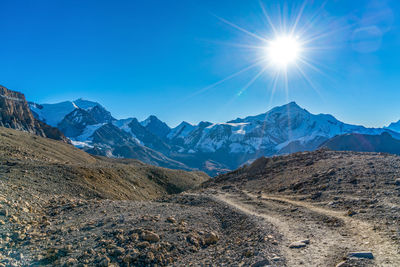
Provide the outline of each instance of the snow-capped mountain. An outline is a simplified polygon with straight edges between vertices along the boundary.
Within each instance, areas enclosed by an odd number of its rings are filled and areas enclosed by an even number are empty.
[[[64,117],[76,109],[80,108],[86,110],[94,107],[95,106],[102,106],[95,102],[90,101],[82,99],[78,99],[74,101],[66,101],[54,104],[38,104],[29,102],[30,110],[34,113],[35,117],[53,127],[57,127],[60,122],[64,119]]]
[[[155,135],[164,140],[171,130],[171,129],[168,125],[157,118],[156,116],[152,115],[145,120],[139,123],[143,126],[144,128],[150,132]]]
[[[168,154],[169,150],[170,150],[170,146],[161,139],[158,135],[154,134],[150,131],[144,126],[135,118],[132,118],[128,124],[124,126],[125,131],[130,134],[144,145],[155,150]],[[118,125],[117,121],[114,125]]]
[[[241,119],[240,118],[224,123],[210,124],[212,123],[201,123],[184,138],[184,145],[187,150],[191,149],[196,152],[211,153],[215,152],[219,150],[224,150],[230,153],[255,153],[260,150],[271,155],[286,149],[292,142],[297,142],[300,150],[310,150],[315,149],[322,141],[337,135],[347,133],[381,134],[386,129],[376,129],[342,123],[331,115],[321,114],[316,115],[312,114],[298,106],[294,101],[289,104],[274,108],[266,113],[255,116],[251,116]]]
[[[175,163],[168,163],[179,167],[179,164],[207,171],[212,174],[225,170],[233,169],[260,156],[264,156],[316,149],[325,141],[335,136],[350,133],[378,135],[386,131],[395,138],[400,140],[400,133],[396,132],[393,124],[387,128],[371,128],[343,123],[331,115],[325,114],[312,114],[299,106],[294,102],[274,108],[267,112],[259,115],[240,118],[223,123],[200,122],[197,126],[184,122],[172,129],[155,116],[150,116],[145,120],[140,122],[135,118],[116,120],[106,109],[96,102],[79,99],[74,101],[43,105],[31,104],[31,108],[37,118],[55,124],[77,146],[96,154],[114,157],[133,157],[149,163],[170,161]]]
[[[189,134],[197,127],[187,122],[184,121],[181,123],[176,127],[172,129],[171,130],[168,134],[167,137],[168,139],[173,140],[183,139]]]

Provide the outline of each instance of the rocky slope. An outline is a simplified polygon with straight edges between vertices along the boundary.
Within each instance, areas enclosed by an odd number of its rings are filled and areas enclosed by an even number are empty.
[[[65,195],[119,199],[150,199],[170,193],[176,193],[194,187],[209,177],[202,172],[188,172],[180,170],[172,170],[149,165],[136,160],[126,159],[111,159],[93,156],[68,144],[10,129],[0,127],[0,175],[3,181],[9,181],[13,183],[31,187],[40,192],[51,194],[61,193]]]
[[[275,258],[278,267],[284,265],[284,259],[279,257],[279,249],[263,241],[262,231],[274,233],[275,228],[259,225],[256,220],[228,207],[210,194],[199,196],[190,194],[173,196],[168,195],[189,189],[208,179],[206,174],[164,169],[147,165],[134,160],[101,158],[94,157],[70,145],[5,128],[0,129],[0,265],[9,266],[39,265],[44,266],[76,266],[84,264],[91,266],[142,266],[169,265],[186,266],[196,264],[210,265],[233,264],[240,262],[246,265],[259,262],[264,264],[269,261],[266,257]],[[273,242],[278,242],[280,234],[276,233]],[[156,202],[147,200],[164,196]]]
[[[380,135],[351,134],[342,135],[336,136],[328,140],[319,146],[322,147],[328,148],[332,150],[343,151],[348,151],[371,152],[381,152],[395,154],[400,155],[400,140],[394,138],[388,133],[385,132]]]
[[[149,166],[130,159],[114,159],[93,157],[69,145],[0,127],[0,264],[8,266],[36,265],[47,266],[290,266],[398,266],[400,262],[400,209],[400,158],[393,155],[372,153],[336,152],[323,150],[256,160],[253,164],[205,182],[200,188],[189,189],[206,179],[202,174],[168,170]],[[190,190],[169,196],[184,189]]]
[[[280,228],[287,246],[287,259],[290,266],[300,265],[313,266],[334,266],[343,260],[340,266],[398,266],[400,262],[400,158],[394,155],[377,153],[336,152],[324,150],[313,152],[296,153],[292,155],[258,159],[252,164],[218,177],[204,184],[205,188],[219,191],[225,201],[247,213],[256,215]]]
[[[44,137],[48,137],[57,140],[68,142],[64,135],[56,128],[54,128],[36,119],[33,115],[26,100],[24,95],[18,92],[12,91],[0,85],[0,126],[24,131],[28,132]]]

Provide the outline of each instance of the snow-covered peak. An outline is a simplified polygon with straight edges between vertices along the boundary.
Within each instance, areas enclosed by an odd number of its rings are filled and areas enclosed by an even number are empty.
[[[67,101],[51,104],[43,104],[29,103],[31,109],[36,117],[40,120],[54,127],[55,127],[69,114],[76,109],[82,109],[87,111],[95,107],[99,107],[100,109],[105,110],[99,103],[87,100],[81,98],[74,101]]]
[[[80,98],[72,102],[78,107],[82,109],[83,109],[87,110],[92,108],[96,106],[102,106],[99,103],[83,99],[84,98]]]
[[[167,136],[168,139],[181,138],[183,138],[187,136],[192,131],[195,129],[195,126],[185,121],[182,121],[177,127],[173,128]]]
[[[52,104],[47,104],[37,105],[39,104],[30,103],[30,109],[32,110],[39,120],[43,121],[48,124],[54,127],[55,127],[63,120],[66,115],[70,113],[77,108],[76,107],[71,101],[65,101],[60,103]]]
[[[291,102],[289,103],[281,106],[275,107],[268,111],[268,112],[253,116],[249,116],[244,118],[238,118],[234,120],[230,121],[227,122],[230,123],[234,123],[253,122],[262,122],[270,119],[271,117],[275,118],[279,116],[291,116],[299,114],[303,114],[308,113],[308,111],[302,108],[295,102]]]
[[[150,115],[148,118],[140,122],[142,126],[146,127],[148,124],[153,123],[157,123],[161,122],[162,124],[162,121],[158,119],[155,115]]]
[[[171,129],[168,125],[157,118],[156,116],[152,115],[145,120],[139,123],[149,131],[155,135],[163,139],[170,133]]]

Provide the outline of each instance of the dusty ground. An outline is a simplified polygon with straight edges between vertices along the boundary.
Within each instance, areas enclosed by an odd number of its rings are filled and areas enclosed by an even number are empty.
[[[334,266],[342,261],[351,266],[400,266],[400,157],[386,154],[320,151],[270,158],[261,158],[251,165],[217,178],[205,184],[206,190],[214,189],[219,198],[247,213],[258,216],[277,227],[284,237],[284,248],[288,266],[296,266],[302,264],[306,266]],[[345,257],[348,253],[356,251],[367,251],[373,253],[374,259],[358,259]],[[290,242],[309,238],[310,244],[300,249],[288,249]]]
[[[285,258],[280,254],[279,246],[282,237],[273,225],[264,223],[260,218],[251,216],[232,207],[223,200],[208,194],[195,195],[187,194],[165,198],[156,202],[146,201],[123,201],[92,199],[88,200],[59,195],[46,199],[25,200],[29,189],[25,188],[11,188],[2,183],[0,200],[3,208],[7,213],[0,217],[3,223],[0,227],[0,264],[7,266],[36,265],[55,266],[61,265],[100,266],[141,266],[172,265],[176,266],[203,265],[243,265],[247,266],[257,263],[268,263],[273,260],[275,266],[285,266]]]
[[[271,158],[262,158],[250,165],[204,183],[201,188],[190,189],[204,179],[202,174],[173,171],[153,167],[133,161],[107,160],[90,156],[65,144],[47,143],[47,139],[38,139],[8,130],[0,133],[0,186],[0,266],[255,266],[400,266],[400,157],[385,154],[318,151]],[[372,253],[373,259],[354,257],[348,253],[361,251]],[[189,189],[183,193],[175,194],[185,189]]]

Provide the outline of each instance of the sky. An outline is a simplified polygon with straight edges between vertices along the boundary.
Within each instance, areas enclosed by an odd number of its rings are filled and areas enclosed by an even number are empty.
[[[152,114],[174,127],[183,120],[193,123],[201,121],[222,122],[236,118],[263,113],[275,106],[294,101],[312,113],[328,113],[345,122],[373,127],[380,127],[400,119],[400,0],[331,0],[327,1],[229,0],[145,0],[112,0],[67,0],[0,0],[0,85],[24,93],[29,101],[40,103],[53,103],[81,98],[97,101],[107,108],[116,118],[136,117],[141,120]],[[272,68],[264,60],[256,65],[260,58],[265,59],[265,41],[292,31],[303,43],[301,60],[284,71]]]

